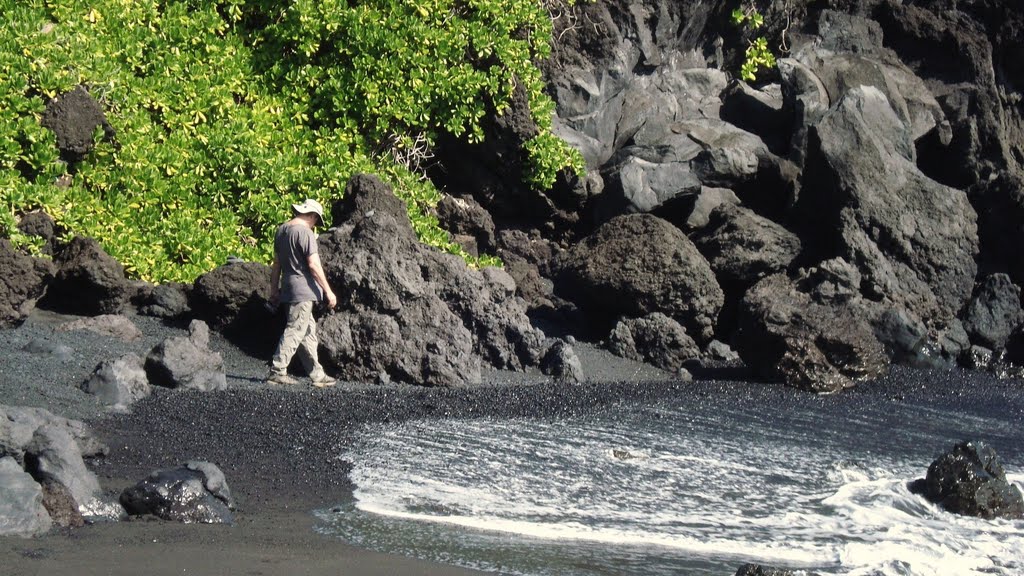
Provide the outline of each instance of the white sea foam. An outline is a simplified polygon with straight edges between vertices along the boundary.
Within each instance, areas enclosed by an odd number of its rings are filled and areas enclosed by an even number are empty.
[[[749,561],[844,575],[1019,574],[1024,566],[1024,523],[963,518],[946,513],[909,492],[906,482],[923,474],[928,462],[906,461],[900,448],[887,454],[853,449],[841,431],[829,428],[827,418],[797,414],[780,427],[753,410],[729,414],[659,413],[659,419],[641,411],[592,421],[477,420],[416,422],[371,428],[345,457],[353,466],[356,506],[361,513],[412,522],[507,534],[569,546],[597,544],[601,554],[630,549],[652,575],[651,559],[669,557],[663,573],[670,573],[690,561],[726,565]],[[891,434],[892,422],[879,412],[860,417],[857,430]],[[1013,469],[1008,477],[1019,485],[1024,474]]]

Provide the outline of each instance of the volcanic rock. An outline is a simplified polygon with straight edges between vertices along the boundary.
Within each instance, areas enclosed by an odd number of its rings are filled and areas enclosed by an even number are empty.
[[[476,255],[483,253],[493,253],[496,247],[496,239],[495,224],[489,213],[472,197],[462,197],[444,196],[437,206],[439,224],[458,238],[465,237],[472,240],[476,250],[469,253]]]
[[[128,298],[130,285],[124,274],[124,268],[100,246],[95,239],[78,236],[56,254],[55,261],[59,270],[40,304],[62,313],[90,316],[120,313]]]
[[[125,342],[134,341],[142,337],[142,333],[130,319],[122,315],[105,314],[98,316],[79,319],[61,324],[56,328],[56,332],[61,332],[81,330],[86,330],[102,336],[116,338]]]
[[[82,422],[55,415],[42,408],[7,406],[0,404],[0,422],[5,423],[0,428],[0,452],[13,456],[20,461],[23,461],[26,448],[39,430],[45,427],[59,428],[67,433],[73,440],[82,456],[89,457],[106,454],[109,449],[97,439],[89,427]]]
[[[1015,329],[1024,322],[1024,311],[1021,307],[1021,289],[1005,274],[993,274],[984,278],[981,282],[963,314],[964,327],[973,342],[993,350],[1001,350]]]
[[[1024,518],[1024,498],[1018,488],[1008,482],[1001,462],[994,449],[982,442],[964,442],[955,445],[952,450],[938,457],[929,467],[926,477],[911,483],[910,488],[913,492],[924,495],[927,499],[954,513],[990,519],[996,518],[1017,519]]]
[[[123,491],[119,499],[126,511],[132,516],[153,515],[165,520],[187,523],[220,523],[233,524],[234,518],[231,512],[234,506],[224,475],[216,466],[207,462],[191,461],[178,468],[154,471],[145,479]]]
[[[80,527],[84,525],[85,521],[76,501],[69,489],[60,482],[52,478],[46,478],[41,482],[42,494],[42,502],[54,524],[59,527]]]
[[[585,377],[581,361],[570,343],[557,339],[547,350],[540,362],[541,371],[559,381],[568,382],[582,382]]]
[[[785,271],[800,252],[801,244],[798,237],[781,226],[745,208],[728,203],[724,203],[710,213],[708,225],[693,237],[694,243],[707,260],[722,286],[738,287],[744,289],[767,275]]]
[[[51,262],[23,254],[13,247],[8,240],[0,238],[0,270],[5,271],[0,277],[0,328],[14,327],[22,323],[34,307],[39,298],[46,292],[47,286],[54,276],[55,268]]]
[[[814,300],[809,293],[783,275],[774,275],[761,280],[749,290],[740,305],[737,333],[734,340],[738,352],[745,363],[765,377],[784,381],[788,385],[816,392],[835,392],[853,385],[856,381],[880,376],[887,370],[888,360],[883,347],[874,335],[864,310],[853,301],[826,304]]]
[[[637,319],[628,318],[621,320],[608,336],[607,345],[609,350],[620,357],[649,363],[667,371],[678,371],[686,361],[700,357],[700,349],[680,324],[662,313],[656,312]]]
[[[189,337],[176,336],[168,338],[153,348],[147,355],[144,366],[150,384],[171,388],[183,388],[204,391],[224,390],[227,386],[223,360],[220,353],[209,350],[209,328],[202,320],[194,320],[189,324]]]
[[[260,263],[237,261],[232,261],[198,277],[189,295],[189,304],[194,314],[214,329],[219,331],[230,341],[252,355],[267,358],[273,353],[284,327],[284,317],[268,307],[271,286],[270,267]]]
[[[133,354],[128,354],[116,360],[101,362],[96,368],[93,373],[81,386],[82,390],[99,398],[104,404],[124,411],[139,399],[149,396],[152,390],[144,367],[144,361],[140,356]]]
[[[346,378],[393,381],[425,385],[460,386],[479,384],[481,359],[498,368],[520,370],[538,363],[544,335],[530,325],[524,301],[516,296],[516,283],[506,272],[496,269],[470,270],[462,259],[426,246],[418,242],[403,204],[388,186],[374,176],[357,175],[350,180],[345,196],[331,208],[335,227],[320,236],[320,254],[329,282],[340,296],[338,309],[319,321],[318,330],[323,360]]]
[[[810,155],[798,206],[806,231],[820,238],[815,248],[824,258],[840,256],[857,265],[862,277],[861,291],[867,299],[888,300],[939,327],[949,324],[969,298],[974,282],[978,244],[975,212],[963,192],[940,184],[926,177],[914,164],[912,135],[882,92],[868,85],[850,89],[811,131]]]
[[[94,135],[97,128],[102,127],[106,140],[113,140],[115,132],[107,120],[101,106],[82,85],[60,95],[48,102],[39,123],[54,132],[62,159],[70,163],[78,162],[94,148]]]
[[[788,570],[760,565],[754,564],[745,564],[739,568],[735,574],[735,576],[795,576],[794,572]]]
[[[594,233],[558,257],[552,265],[557,294],[576,303],[597,322],[611,326],[622,317],[642,317],[654,312],[661,312],[680,323],[697,342],[706,342],[712,337],[714,324],[725,298],[708,263],[689,239],[677,228],[662,219],[649,215],[637,214],[617,217],[598,228]]]
[[[147,284],[143,285],[132,299],[140,315],[151,316],[168,319],[177,319],[190,312],[187,287],[181,284],[173,282],[154,286]]]
[[[45,212],[41,210],[34,210],[21,215],[18,222],[18,230],[24,234],[40,238],[44,241],[41,249],[43,253],[51,256],[58,250],[58,226],[50,216]]]

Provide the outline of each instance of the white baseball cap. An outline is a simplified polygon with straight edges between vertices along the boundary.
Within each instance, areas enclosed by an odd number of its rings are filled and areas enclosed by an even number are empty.
[[[292,208],[296,213],[303,214],[315,213],[318,217],[321,225],[324,224],[323,208],[321,204],[315,200],[311,199],[306,199],[302,204],[292,204]]]

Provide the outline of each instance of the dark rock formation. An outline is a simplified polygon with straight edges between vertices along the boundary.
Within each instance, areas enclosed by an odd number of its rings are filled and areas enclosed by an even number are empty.
[[[440,187],[457,196],[472,196],[492,215],[496,222],[512,223],[525,221],[556,235],[565,233],[580,221],[579,213],[589,193],[588,188],[601,185],[563,174],[561,185],[552,190],[540,191],[524,183],[524,175],[528,172],[526,143],[539,134],[539,129],[531,114],[527,93],[522,84],[517,83],[513,90],[510,105],[500,114],[489,115],[481,121],[485,138],[478,144],[462,142],[450,135],[442,134],[435,149],[439,168],[432,176],[437,182],[444,182]]]
[[[870,299],[890,301],[936,326],[947,326],[969,298],[977,268],[974,258],[978,248],[975,213],[963,192],[942,185],[924,176],[913,163],[914,150],[910,132],[882,92],[873,87],[851,88],[811,131],[808,165],[798,207],[805,222],[820,239],[819,250],[829,250],[821,256],[841,256],[857,266],[862,276],[861,292]]]
[[[40,120],[40,124],[54,132],[62,159],[72,164],[84,158],[94,147],[94,135],[97,128],[102,127],[107,140],[113,140],[115,132],[108,122],[100,105],[83,86],[79,86],[69,92],[59,95],[49,102]]]
[[[721,339],[727,339],[734,329],[736,311],[739,301],[750,286],[765,276],[786,271],[800,253],[801,245],[799,238],[780,225],[755,213],[749,209],[726,202],[711,212],[706,226],[693,235],[692,239],[713,270],[725,296],[725,302],[715,331]]]
[[[989,519],[997,518],[1016,519],[1024,518],[1024,499],[1019,489],[1008,483],[1000,460],[994,449],[982,442],[964,442],[955,445],[952,450],[938,457],[929,467],[926,478],[915,481],[910,486],[911,491],[922,495],[950,512]]]
[[[85,465],[83,458],[105,453],[107,449],[95,439],[89,429],[83,423],[56,416],[43,409],[5,406],[0,405],[0,511],[0,535],[33,536],[47,531],[52,525],[65,526],[80,526],[84,522],[78,506],[91,506],[95,500],[99,487],[98,479]]]
[[[231,511],[235,506],[223,474],[216,466],[207,462],[189,462],[178,468],[155,471],[134,486],[125,489],[120,496],[120,502],[127,512],[132,516],[153,515],[165,520],[189,523],[222,523],[233,524],[234,518]]]
[[[156,346],[148,353],[144,365],[150,384],[171,388],[184,388],[205,391],[224,390],[227,386],[223,360],[220,353],[209,350],[209,329],[205,323],[200,320],[194,320],[189,324],[189,337],[170,337]]]
[[[639,214],[618,217],[601,226],[590,236],[556,259],[553,266],[557,293],[577,303],[598,323],[610,327],[622,317],[641,317],[654,312],[661,312],[683,325],[688,333],[699,342],[706,342],[712,337],[714,324],[723,303],[724,296],[708,263],[693,244],[679,229],[657,217]]]
[[[972,342],[993,350],[1001,350],[1015,329],[1024,322],[1024,311],[1021,307],[1021,289],[1005,274],[994,274],[984,278],[975,291],[963,314],[964,320],[964,327],[970,337]]]
[[[835,392],[853,385],[856,381],[879,376],[887,370],[888,359],[880,342],[876,339],[863,309],[852,301],[837,301],[825,303],[812,297],[813,289],[804,291],[794,282],[781,275],[774,275],[761,280],[748,291],[741,304],[735,341],[737,351],[746,364],[766,377],[781,380],[790,385],[816,392]]]
[[[633,319],[629,318],[621,320],[610,333],[607,339],[607,348],[617,356],[648,363],[668,371],[678,371],[686,361],[699,358],[701,354],[698,346],[678,322],[659,312],[654,312],[642,318]]]
[[[27,407],[20,407],[0,405],[0,421],[5,421],[5,426],[0,427],[0,452],[14,456],[19,462],[23,461],[27,446],[39,429],[49,426],[64,430],[72,438],[84,458],[107,454],[107,447],[96,438],[89,427],[82,422],[57,416],[44,409]]]
[[[496,246],[496,236],[495,225],[491,216],[473,197],[461,197],[445,196],[437,206],[438,220],[442,227],[452,233],[457,241],[472,255],[478,255],[482,253],[494,253]]]
[[[98,479],[86,466],[83,459],[83,452],[73,435],[63,426],[58,423],[50,423],[42,426],[35,430],[31,439],[24,447],[24,457],[25,469],[38,481],[52,479],[64,485],[77,503],[86,503],[93,499],[99,491]]]
[[[96,240],[78,236],[56,254],[55,259],[58,269],[56,275],[40,305],[65,313],[89,316],[120,313],[128,298],[130,287],[121,264],[104,251]]]
[[[745,564],[739,568],[735,574],[735,576],[795,576],[794,572],[788,570],[754,564]]]
[[[1019,173],[1024,162],[1024,113],[1020,106],[1022,69],[1024,17],[1016,3],[1009,0],[939,0],[923,5],[880,1],[873,14],[885,33],[886,43],[926,81],[951,125],[952,138],[948,146],[929,146],[927,164],[946,182],[965,187],[1006,169]]]
[[[786,271],[801,250],[800,239],[780,225],[741,206],[724,203],[710,213],[708,224],[693,237],[694,243],[707,260],[719,281],[724,286],[747,288],[765,276]]]
[[[104,404],[120,410],[125,410],[138,400],[150,395],[151,389],[145,369],[143,360],[139,355],[129,354],[115,360],[101,362],[96,368],[91,376],[80,386],[84,392],[97,396]]]
[[[52,256],[59,248],[58,236],[60,231],[53,219],[46,213],[40,210],[34,210],[21,215],[18,221],[18,228],[20,232],[29,236],[34,236],[43,239],[42,253]]]
[[[266,308],[270,295],[270,268],[264,264],[249,262],[232,262],[221,266],[197,278],[189,295],[189,303],[195,316],[206,321],[209,326],[219,331],[234,344],[256,357],[269,358],[276,346],[284,326],[284,317]]]
[[[344,199],[331,208],[335,227],[319,237],[321,258],[331,285],[340,296],[339,309],[320,320],[318,331],[321,344],[321,359],[349,379],[386,380],[425,385],[460,386],[479,383],[481,359],[498,368],[519,369],[538,363],[544,335],[530,325],[524,302],[516,296],[515,282],[506,272],[496,269],[470,270],[461,259],[418,243],[404,205],[383,182],[373,176],[359,175],[350,180]]]
[[[10,507],[5,509],[5,498],[0,498],[0,527],[7,525],[13,531],[27,535],[44,531],[52,524],[49,515],[44,521],[39,518],[39,508],[43,506],[43,491],[38,484],[56,483],[61,485],[73,501],[74,506],[65,503],[57,507],[57,498],[49,497],[48,502],[63,511],[58,519],[74,522],[74,510],[93,501],[99,489],[98,479],[85,465],[83,458],[105,453],[107,448],[99,443],[83,423],[56,416],[43,409],[5,406],[0,407],[0,456],[0,468],[6,467],[7,471],[0,471],[0,476],[7,474],[5,481],[0,481],[0,491],[4,490],[6,481],[10,481],[11,498]],[[30,477],[37,485],[33,487],[25,484]],[[14,515],[5,519],[5,513]]]
[[[14,248],[8,240],[0,238],[0,270],[4,270],[0,277],[0,329],[16,326],[22,323],[46,291],[47,286],[54,276],[55,268],[51,262],[23,254]]]
[[[700,192],[695,196],[693,206],[683,211],[687,216],[685,221],[681,223],[674,220],[671,215],[656,210],[655,214],[665,218],[685,230],[695,230],[700,229],[708,225],[710,221],[711,213],[720,207],[726,204],[736,205],[740,204],[740,200],[733,191],[726,188],[702,187]]]
[[[1024,175],[1003,172],[989,180],[975,184],[970,190],[972,200],[978,208],[980,245],[982,249],[981,260],[985,270],[1008,273],[1016,286],[1024,285],[1024,250],[1019,249],[1024,243],[1024,226],[1020,226],[1024,219]]]
[[[563,382],[582,382],[586,377],[580,360],[571,344],[561,340],[557,340],[547,349],[540,362],[540,368],[543,373]]]
[[[525,300],[529,310],[542,309],[550,309],[554,307],[553,284],[544,272],[557,248],[549,241],[545,239],[536,231],[510,230],[501,230],[498,235],[498,247],[497,254],[505,265],[505,269],[516,281],[517,295]]]
[[[154,286],[147,284],[143,284],[132,299],[132,303],[135,304],[140,315],[159,317],[171,320],[181,318],[190,312],[188,301],[188,287],[178,283],[168,283]]]

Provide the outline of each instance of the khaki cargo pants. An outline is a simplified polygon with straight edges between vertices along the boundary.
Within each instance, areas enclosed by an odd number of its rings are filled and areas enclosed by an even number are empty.
[[[303,366],[314,381],[326,378],[325,372],[318,360],[318,341],[316,331],[316,322],[313,316],[314,301],[292,303],[288,307],[287,324],[282,334],[271,362],[271,375],[281,375],[286,374],[288,366],[295,353],[301,349],[300,360]]]

